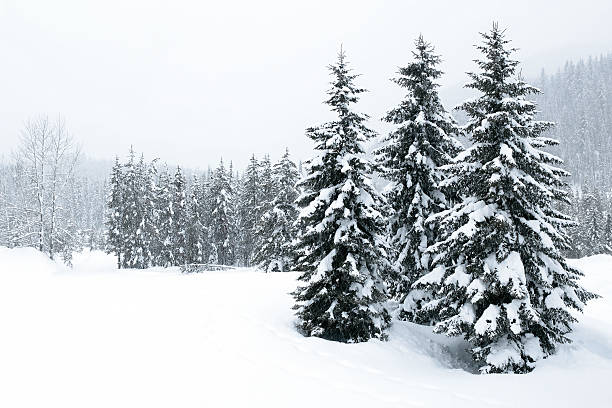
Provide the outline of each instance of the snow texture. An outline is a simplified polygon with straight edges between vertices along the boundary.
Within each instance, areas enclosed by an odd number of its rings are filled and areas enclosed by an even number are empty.
[[[461,340],[430,333],[431,328],[395,321],[386,343],[376,340],[358,344],[344,344],[301,335],[295,330],[290,292],[295,289],[297,273],[266,274],[247,269],[184,275],[177,268],[117,271],[114,258],[99,252],[75,254],[72,271],[32,249],[0,249],[0,406],[13,408],[30,407],[68,408],[199,407],[430,407],[609,407],[612,400],[612,275],[612,256],[596,256],[570,262],[587,274],[580,283],[604,296],[590,302],[571,336],[573,344],[561,345],[557,354],[539,362],[535,372],[519,375],[473,375]],[[525,351],[530,354],[538,353],[537,339],[525,339]]]

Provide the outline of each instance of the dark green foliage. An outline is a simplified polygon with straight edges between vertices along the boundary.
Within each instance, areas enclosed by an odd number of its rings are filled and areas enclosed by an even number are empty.
[[[462,108],[470,118],[465,130],[471,135],[473,145],[458,156],[455,163],[444,167],[449,176],[442,184],[464,194],[464,201],[437,215],[440,225],[441,239],[427,250],[433,255],[432,271],[417,281],[415,287],[435,293],[436,297],[419,311],[423,319],[437,320],[436,331],[465,337],[472,345],[472,354],[483,372],[526,372],[532,369],[536,360],[554,352],[557,344],[569,342],[568,335],[575,320],[568,309],[582,310],[584,303],[595,296],[579,286],[578,281],[581,273],[567,264],[561,253],[568,245],[565,227],[570,224],[569,218],[553,208],[553,203],[568,200],[562,178],[568,174],[555,166],[561,163],[560,159],[542,150],[557,143],[540,135],[553,124],[534,120],[536,106],[525,97],[538,91],[515,77],[518,62],[511,59],[504,32],[495,25],[490,32],[483,34],[483,44],[478,47],[484,58],[476,62],[481,72],[469,74],[472,81],[466,86],[480,92],[480,97],[463,103]]]
[[[275,164],[270,182],[275,188],[274,197],[268,207],[260,217],[256,225],[255,234],[258,238],[258,246],[254,258],[254,263],[267,272],[280,272],[287,271],[294,257],[292,243],[295,237],[295,222],[299,213],[295,202],[298,196],[296,185],[298,178],[297,167],[290,157],[287,149],[281,160]]]
[[[386,256],[384,242],[379,238],[383,231],[384,221],[381,211],[382,200],[371,184],[371,164],[366,160],[361,143],[373,136],[373,132],[365,126],[366,116],[352,111],[352,106],[364,90],[354,86],[355,75],[351,74],[346,64],[345,55],[341,51],[337,64],[329,67],[333,79],[327,103],[337,116],[336,120],[307,130],[307,134],[314,142],[318,155],[307,163],[306,175],[299,185],[303,192],[297,200],[301,210],[298,222],[298,236],[296,242],[297,270],[304,271],[299,278],[300,284],[294,293],[299,327],[305,335],[345,342],[367,341],[371,338],[384,338],[390,318],[382,303],[385,299],[385,287],[381,278]]]
[[[390,294],[401,302],[401,318],[413,317],[413,309],[418,308],[426,294],[411,290],[411,286],[416,280],[429,271],[429,255],[424,251],[436,240],[436,224],[427,220],[430,216],[447,208],[449,200],[453,198],[453,192],[441,190],[440,185],[443,175],[439,167],[449,163],[462,147],[455,137],[460,133],[454,120],[445,110],[439,98],[437,81],[443,73],[438,68],[440,59],[429,44],[421,36],[415,41],[414,61],[399,70],[399,76],[393,81],[406,90],[407,94],[398,107],[390,110],[384,120],[397,126],[383,141],[382,147],[376,152],[386,179],[391,182],[386,191],[388,203],[392,210],[389,225],[390,243],[393,249],[393,272],[390,278]]]

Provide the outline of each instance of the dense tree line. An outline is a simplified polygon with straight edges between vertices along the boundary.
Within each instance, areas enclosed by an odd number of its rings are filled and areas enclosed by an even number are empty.
[[[575,222],[569,229],[570,244],[569,248],[566,252],[569,257],[578,258],[600,254],[612,254],[612,202],[609,193],[603,192],[596,188],[591,187],[589,184],[584,184],[581,188],[574,191],[570,198],[570,204],[566,204],[564,208]]]
[[[503,30],[494,25],[490,32],[482,34],[481,59],[476,61],[477,71],[468,74],[470,81],[466,86],[475,90],[479,96],[460,105],[469,121],[460,129],[441,104],[437,92],[439,58],[421,36],[417,39],[412,63],[400,69],[395,82],[406,91],[406,97],[383,119],[395,125],[376,152],[377,164],[389,182],[383,198],[372,187],[373,168],[361,144],[374,135],[365,125],[367,116],[353,111],[362,89],[357,86],[342,50],[335,65],[330,65],[331,85],[326,102],[337,119],[306,131],[315,144],[317,155],[306,163],[306,174],[300,186],[296,269],[304,271],[294,295],[299,329],[305,334],[349,343],[385,337],[391,313],[402,319],[433,326],[436,332],[467,339],[473,359],[482,373],[530,372],[538,360],[554,353],[559,343],[566,343],[575,318],[570,309],[581,311],[587,301],[596,296],[579,286],[580,272],[566,263],[562,252],[571,249],[567,228],[573,225],[571,217],[557,210],[555,204],[571,204],[561,160],[548,151],[558,142],[544,135],[554,123],[536,120],[536,104],[528,98],[539,92],[521,79]],[[464,150],[456,138],[464,133],[471,143]]]
[[[107,230],[107,250],[116,254],[119,268],[146,268],[152,266],[173,266],[189,264],[212,264],[249,266],[256,265],[268,271],[285,271],[292,256],[290,244],[294,236],[294,222],[297,216],[297,209],[294,202],[297,195],[296,184],[298,176],[296,166],[287,152],[273,166],[268,156],[258,160],[253,156],[242,178],[221,160],[217,168],[187,181],[180,166],[173,173],[166,166],[158,166],[157,161],[146,162],[142,155],[138,161],[132,149],[125,164],[116,159],[111,172],[106,224]]]

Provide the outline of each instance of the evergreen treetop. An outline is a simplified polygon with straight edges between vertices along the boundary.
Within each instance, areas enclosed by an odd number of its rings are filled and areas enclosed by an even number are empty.
[[[553,124],[535,120],[536,105],[525,97],[538,91],[515,77],[518,62],[510,58],[513,49],[508,49],[504,33],[495,24],[491,31],[483,34],[483,44],[478,47],[484,58],[476,62],[481,71],[469,74],[472,80],[467,86],[482,92],[480,96],[461,105],[470,118],[466,127],[474,144],[457,157],[454,163],[444,167],[451,176],[442,183],[465,194],[463,202],[433,217],[440,221],[441,239],[427,250],[433,255],[432,271],[414,283],[417,288],[428,289],[437,296],[419,311],[426,318],[437,320],[436,330],[451,335],[463,335],[473,346],[471,351],[482,372],[526,372],[532,369],[535,361],[553,352],[557,344],[568,342],[567,336],[575,319],[568,309],[582,310],[585,302],[595,296],[579,286],[578,280],[581,273],[567,264],[560,251],[568,246],[564,228],[570,224],[569,218],[555,209],[552,203],[567,200],[562,177],[568,173],[556,167],[562,161],[543,149],[556,143],[541,134]]]
[[[431,215],[447,208],[451,192],[439,188],[443,175],[438,167],[449,164],[462,147],[456,138],[460,131],[453,118],[444,108],[439,98],[437,81],[443,73],[438,68],[440,57],[435,54],[432,46],[420,36],[415,42],[414,61],[399,69],[398,76],[393,81],[406,90],[407,94],[397,107],[388,112],[384,120],[397,126],[382,141],[382,145],[376,153],[384,175],[390,182],[385,192],[392,211],[389,222],[389,232],[391,245],[394,250],[394,271],[390,287],[391,293],[403,303],[403,314],[416,306],[414,296],[409,296],[411,284],[429,270],[429,254],[425,253],[426,247],[435,241],[436,225],[427,221]]]
[[[301,209],[298,221],[298,237],[296,241],[297,269],[304,272],[298,279],[301,283],[294,293],[299,326],[305,334],[343,342],[356,342],[385,337],[385,330],[389,322],[389,315],[382,303],[385,299],[385,289],[381,276],[386,256],[384,243],[380,236],[384,227],[381,211],[382,199],[372,185],[370,177],[372,166],[365,157],[362,143],[375,134],[366,125],[367,116],[353,111],[351,105],[358,101],[358,95],[366,90],[354,86],[355,75],[348,68],[344,52],[340,51],[336,64],[329,67],[333,79],[326,103],[337,116],[335,120],[318,127],[308,129],[307,134],[314,142],[318,155],[307,163],[307,174],[300,184],[303,191],[297,201]]]
[[[276,193],[269,206],[261,216],[256,225],[255,234],[258,238],[258,243],[253,260],[259,267],[268,272],[280,272],[287,271],[294,257],[291,243],[295,237],[295,229],[294,225],[298,215],[298,211],[295,202],[298,196],[296,185],[298,178],[297,167],[290,157],[287,149],[281,160],[274,165],[272,177],[272,181]]]

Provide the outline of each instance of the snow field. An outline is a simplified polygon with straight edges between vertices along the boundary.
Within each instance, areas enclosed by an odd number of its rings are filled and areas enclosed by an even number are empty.
[[[388,342],[373,341],[349,345],[301,336],[295,329],[290,292],[295,289],[297,273],[266,274],[246,269],[183,275],[177,269],[117,270],[114,258],[98,252],[76,254],[72,271],[32,249],[0,249],[0,407],[314,407],[437,407],[450,404],[454,407],[610,407],[612,399],[612,256],[597,256],[571,262],[585,270],[584,286],[604,296],[589,303],[573,335],[574,344],[562,346],[557,355],[540,362],[533,373],[525,375],[471,375],[461,340],[431,334],[429,328],[395,321]]]

